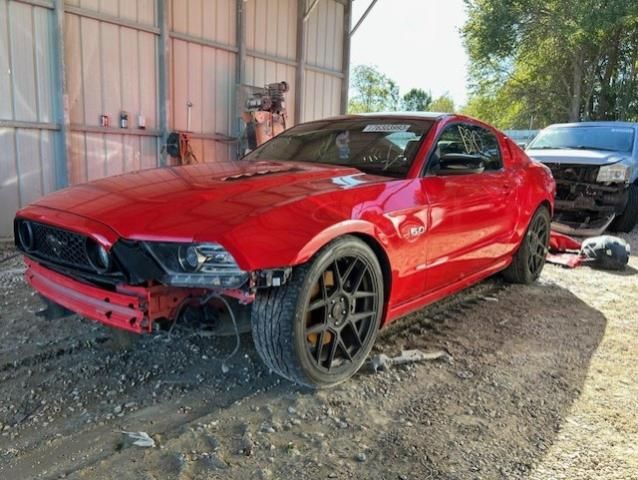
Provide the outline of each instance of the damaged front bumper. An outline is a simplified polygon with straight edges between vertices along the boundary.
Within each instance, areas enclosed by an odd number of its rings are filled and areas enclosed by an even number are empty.
[[[596,236],[602,234],[611,224],[617,215],[621,214],[625,209],[627,202],[627,185],[623,183],[601,183],[596,181],[599,167],[595,166],[582,165],[546,164],[551,170],[557,185],[554,216],[552,226],[554,230],[568,235],[587,236]]]
[[[603,218],[590,222],[577,223],[575,222],[568,222],[562,223],[554,220],[551,225],[552,230],[563,234],[583,237],[598,236],[602,234],[609,226],[613,222],[615,215]]]
[[[58,310],[71,312],[111,327],[141,334],[153,332],[159,325],[173,322],[185,312],[192,312],[202,307],[212,294],[222,295],[228,299],[225,305],[231,305],[239,330],[243,333],[250,322],[248,305],[254,300],[254,295],[251,291],[236,289],[210,289],[175,287],[157,284],[150,286],[136,286],[124,284],[117,284],[111,289],[105,288],[76,279],[53,270],[25,256],[26,271],[25,276],[27,283],[46,299],[62,309]],[[251,283],[255,289],[282,286],[290,277],[292,268],[288,268],[255,271],[251,276]],[[222,335],[233,333],[232,323],[221,321],[211,326],[211,332]]]
[[[154,322],[158,320],[175,318],[182,307],[192,299],[200,296],[205,292],[194,289],[183,289],[167,287],[159,285],[150,287],[128,286],[118,286],[116,291],[111,291],[78,281],[49,269],[30,259],[25,258],[26,270],[25,279],[41,295],[55,303],[79,315],[109,326],[137,333],[153,332]]]

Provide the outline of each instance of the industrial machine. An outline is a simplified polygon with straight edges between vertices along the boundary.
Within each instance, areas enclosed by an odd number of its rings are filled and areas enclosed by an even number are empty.
[[[244,87],[243,94],[245,98],[244,109],[241,113],[241,117],[246,125],[242,138],[242,153],[247,153],[287,129],[287,116],[285,95],[289,90],[288,82],[282,81],[277,83],[270,83],[263,88],[251,87]]]

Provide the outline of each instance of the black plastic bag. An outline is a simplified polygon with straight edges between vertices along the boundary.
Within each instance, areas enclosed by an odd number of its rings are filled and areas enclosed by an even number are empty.
[[[609,270],[623,270],[628,263],[630,253],[630,247],[628,243],[620,238],[606,235],[587,239],[582,242],[580,254],[584,262],[593,267]]]

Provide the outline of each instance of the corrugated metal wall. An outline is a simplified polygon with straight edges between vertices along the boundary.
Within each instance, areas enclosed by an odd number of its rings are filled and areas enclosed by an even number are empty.
[[[257,86],[263,86],[269,83],[287,81],[291,87],[287,97],[288,116],[291,121],[295,118],[294,101],[296,91],[295,84],[296,66],[297,0],[253,0],[246,3],[246,45],[247,49],[246,66],[246,84]]]
[[[163,128],[193,131],[192,147],[199,161],[222,161],[235,157],[235,145],[227,140],[238,134],[237,71],[244,71],[243,84],[261,87],[268,83],[286,80],[292,88],[288,94],[289,124],[295,120],[296,79],[302,78],[301,120],[310,120],[340,113],[341,99],[344,7],[343,0],[319,0],[305,21],[305,68],[299,77],[297,43],[298,9],[312,7],[315,0],[67,0],[56,9],[55,0],[0,0],[0,177],[0,237],[11,235],[14,210],[59,187],[133,170],[160,166]],[[241,50],[238,44],[237,1],[242,1],[245,12],[245,69],[237,69]],[[118,128],[120,111],[128,112],[129,129]],[[162,57],[164,48],[168,52],[167,79],[163,81]],[[109,115],[111,127],[100,127],[100,115]],[[58,43],[58,17],[63,16],[64,31]],[[137,128],[138,114],[145,118],[146,129]],[[160,106],[164,100],[168,107],[164,115]],[[63,76],[66,92],[61,90]],[[63,44],[63,53],[55,48]]]
[[[12,230],[12,214],[17,208],[53,190],[55,185],[53,170],[54,144],[57,129],[54,119],[53,91],[55,83],[52,75],[51,58],[47,49],[52,33],[51,11],[47,8],[2,0],[0,4],[0,235],[9,235]]]
[[[172,87],[172,125],[179,130],[188,130],[195,133],[191,144],[198,161],[228,160],[231,156],[231,145],[212,139],[218,136],[231,136],[235,114],[234,98],[235,84],[235,69],[237,49],[236,42],[236,8],[234,0],[185,0],[171,2],[170,19],[172,58],[171,81]],[[190,129],[188,123],[190,104]]]
[[[308,24],[306,28],[306,57],[307,67],[305,76],[304,105],[304,120],[311,120],[339,114],[340,105],[342,74],[343,32],[344,5],[333,0],[326,0],[318,3],[308,20]]]
[[[157,27],[156,6],[154,0],[67,0],[67,11],[65,15],[65,54],[70,131],[69,183],[78,183],[128,171],[156,166],[158,157],[158,140],[157,35],[135,27]],[[131,22],[131,26],[127,27],[89,17],[93,12]],[[130,128],[123,133],[117,126],[121,110],[128,113]],[[111,122],[111,129],[100,128],[100,117],[107,114]],[[137,115],[145,115],[146,131],[137,128]]]

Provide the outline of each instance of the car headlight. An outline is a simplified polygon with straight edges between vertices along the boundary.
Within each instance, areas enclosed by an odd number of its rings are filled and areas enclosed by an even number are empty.
[[[183,287],[220,288],[237,288],[246,282],[248,277],[247,273],[240,269],[232,255],[217,243],[193,244],[146,242],[145,244],[153,256],[164,270],[166,274],[163,280],[166,284]]]
[[[629,178],[630,174],[630,170],[628,166],[621,164],[614,164],[612,165],[604,166],[600,167],[597,177],[597,182],[605,183],[608,182],[627,182]]]

